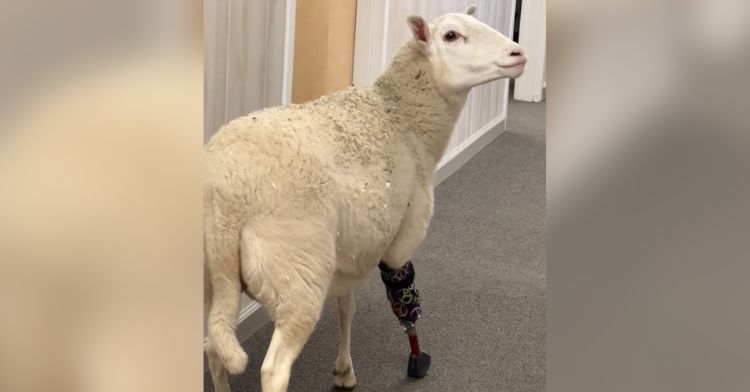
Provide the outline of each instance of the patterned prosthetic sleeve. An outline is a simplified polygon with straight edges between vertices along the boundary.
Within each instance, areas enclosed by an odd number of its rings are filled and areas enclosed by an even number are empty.
[[[404,266],[399,269],[393,269],[389,267],[382,260],[378,266],[381,272],[381,277],[386,287],[386,291],[389,302],[390,301],[392,310],[402,323],[414,323],[419,319],[422,309],[421,309],[419,293],[414,284],[415,272],[412,262],[408,261]]]

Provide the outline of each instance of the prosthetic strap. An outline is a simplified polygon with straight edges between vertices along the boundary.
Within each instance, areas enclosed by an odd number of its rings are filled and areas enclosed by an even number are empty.
[[[381,273],[381,277],[386,287],[386,293],[392,309],[393,313],[398,317],[402,324],[413,324],[419,319],[422,310],[420,302],[419,291],[414,287],[415,271],[412,262],[409,261],[399,269],[393,269],[381,261],[379,267]]]

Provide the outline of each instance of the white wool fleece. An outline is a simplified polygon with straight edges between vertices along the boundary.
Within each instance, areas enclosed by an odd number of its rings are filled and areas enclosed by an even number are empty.
[[[435,168],[447,144],[463,103],[449,104],[435,87],[427,60],[406,47],[399,53],[390,69],[370,88],[353,87],[310,103],[268,109],[234,120],[222,128],[209,142],[206,149],[207,180],[205,192],[206,206],[228,219],[236,230],[251,225],[258,219],[286,219],[315,224],[336,234],[336,271],[360,277],[373,269],[393,240],[409,210],[424,223],[429,220],[432,188]],[[407,260],[387,260],[398,266]]]
[[[301,300],[327,292],[333,281],[333,288],[355,284],[375,268],[381,258],[394,268],[405,263],[423,239],[432,213],[434,170],[445,149],[465,99],[465,95],[446,97],[437,89],[428,60],[408,44],[397,55],[388,71],[372,86],[365,88],[352,87],[313,102],[263,110],[232,121],[211,138],[206,147],[205,222],[207,263],[215,296],[220,295],[224,306],[212,307],[208,330],[236,317],[238,299],[241,285],[275,317],[283,318],[285,311],[278,296],[292,296]],[[221,356],[232,373],[232,357],[243,356],[232,330],[222,332],[217,327],[214,335],[220,356],[223,342],[238,349]],[[243,233],[245,241],[241,268],[237,258]],[[244,368],[244,363],[235,361],[235,366]]]

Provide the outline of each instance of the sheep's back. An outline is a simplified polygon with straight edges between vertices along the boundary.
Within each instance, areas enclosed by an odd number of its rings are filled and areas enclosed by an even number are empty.
[[[352,89],[303,105],[295,105],[256,112],[233,121],[222,128],[207,144],[206,154],[209,173],[206,183],[207,199],[245,220],[261,214],[302,218],[318,216],[334,216],[337,224],[340,249],[360,253],[368,250],[373,256],[383,251],[394,235],[403,217],[414,180],[414,157],[408,138],[396,128],[385,107],[369,96],[367,91]],[[369,244],[371,249],[361,250],[362,244]]]
[[[207,170],[206,189],[207,198],[216,200],[234,213],[250,217],[260,214],[286,214],[322,212],[327,206],[330,179],[320,158],[320,148],[325,148],[311,130],[319,120],[299,106],[263,110],[232,121],[223,127],[207,144],[205,153]]]

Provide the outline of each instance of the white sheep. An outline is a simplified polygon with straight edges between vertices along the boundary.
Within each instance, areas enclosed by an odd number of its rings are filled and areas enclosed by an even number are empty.
[[[407,19],[414,38],[400,50],[386,72],[369,88],[352,87],[310,103],[263,110],[229,122],[206,144],[205,159],[207,169],[204,194],[206,296],[208,315],[208,358],[216,392],[229,392],[226,373],[242,373],[248,360],[235,335],[240,295],[242,290],[264,306],[276,326],[260,373],[264,392],[286,391],[292,366],[314,328],[327,298],[337,298],[341,332],[334,382],[337,387],[352,388],[357,384],[350,353],[350,333],[354,307],[353,291],[382,260],[390,267],[399,268],[407,262],[424,237],[432,214],[434,173],[471,88],[496,79],[521,76],[526,60],[522,49],[508,38],[472,17],[474,6],[464,14],[445,14],[428,25],[422,17],[412,16]]]

